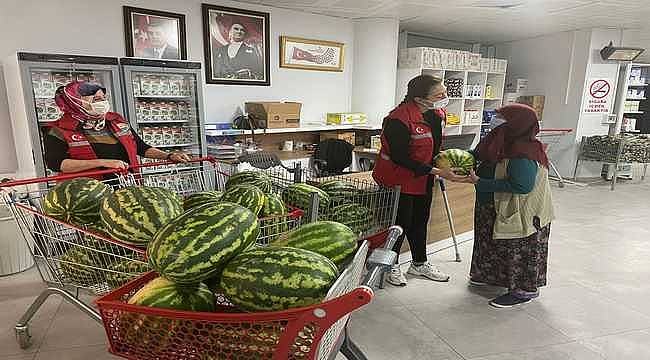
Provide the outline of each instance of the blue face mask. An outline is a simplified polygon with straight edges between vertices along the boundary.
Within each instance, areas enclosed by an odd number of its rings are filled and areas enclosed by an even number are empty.
[[[506,120],[501,117],[497,115],[498,116],[493,117],[490,122],[489,125],[490,130],[491,130],[507,122]]]

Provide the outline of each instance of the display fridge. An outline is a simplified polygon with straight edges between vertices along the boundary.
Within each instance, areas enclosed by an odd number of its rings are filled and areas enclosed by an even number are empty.
[[[156,60],[136,58],[121,58],[120,62],[125,90],[124,99],[126,114],[132,126],[147,144],[169,151],[183,151],[194,156],[204,156],[206,152],[205,134],[203,114],[202,81],[201,62]],[[168,167],[144,168],[143,172],[169,171]],[[179,164],[170,167],[185,168],[189,165]],[[140,159],[144,162],[156,160]]]
[[[107,89],[106,99],[110,101],[113,111],[123,113],[122,88],[118,58],[106,57],[18,52],[4,62],[7,90],[18,165],[17,177],[49,176],[54,173],[47,169],[44,158],[45,149],[43,142],[49,124],[59,119],[61,114],[54,101],[54,93],[58,87],[76,80],[82,80],[100,83]]]

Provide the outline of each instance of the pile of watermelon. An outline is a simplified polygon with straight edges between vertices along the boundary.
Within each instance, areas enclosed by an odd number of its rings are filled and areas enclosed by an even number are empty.
[[[344,194],[344,190],[336,188],[331,184],[323,190],[306,184],[291,185],[283,193],[276,193],[271,179],[262,172],[243,172],[230,177],[223,192],[207,191],[193,194],[183,198],[169,189],[142,186],[126,187],[114,191],[93,179],[78,179],[61,183],[51,190],[43,206],[45,213],[57,219],[92,229],[120,242],[146,249],[148,262],[121,258],[106,261],[107,257],[97,255],[118,252],[105,246],[120,246],[107,243],[81,251],[81,247],[70,248],[60,259],[61,272],[71,281],[82,286],[92,286],[102,281],[114,288],[153,268],[160,276],[148,283],[129,299],[130,304],[193,311],[215,311],[217,299],[222,295],[240,311],[274,311],[320,303],[356,249],[359,229],[353,230],[344,223],[350,219],[369,215],[354,204],[331,206],[329,191],[337,198]],[[288,211],[286,203],[291,199],[304,207],[311,191],[319,191],[319,205],[341,221],[321,221],[307,224],[290,230],[285,218]],[[256,245],[262,236],[267,236],[268,246]]]

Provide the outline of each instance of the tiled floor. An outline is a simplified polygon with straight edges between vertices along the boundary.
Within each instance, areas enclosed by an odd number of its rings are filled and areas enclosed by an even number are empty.
[[[623,184],[613,193],[603,186],[555,189],[557,219],[553,224],[550,246],[549,283],[538,300],[517,309],[494,309],[487,305],[488,299],[500,293],[498,288],[469,289],[466,282],[471,254],[471,241],[461,245],[462,263],[453,263],[451,250],[435,254],[430,257],[453,276],[450,283],[442,284],[412,278],[406,288],[390,288],[378,291],[373,302],[353,315],[350,328],[353,338],[371,360],[462,360],[641,360],[650,359],[650,264],[650,184]],[[27,351],[20,350],[14,339],[13,325],[42,287],[36,272],[32,270],[23,274],[0,279],[0,359],[15,360],[38,359],[115,359],[107,353],[102,327],[68,304],[54,297],[41,309],[31,324],[35,344]]]

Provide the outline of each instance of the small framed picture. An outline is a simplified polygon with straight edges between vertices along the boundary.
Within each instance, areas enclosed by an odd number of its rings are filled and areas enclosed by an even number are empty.
[[[314,40],[285,36],[281,36],[280,41],[280,67],[309,70],[328,71],[342,72],[344,69],[344,44],[336,42],[318,40]]]
[[[169,60],[187,60],[185,15],[160,11],[124,6],[123,9],[124,17],[126,48],[126,55],[130,57],[136,57]]]
[[[269,36],[269,13],[260,12],[203,4],[204,51],[206,68],[206,82],[213,84],[270,86]]]

